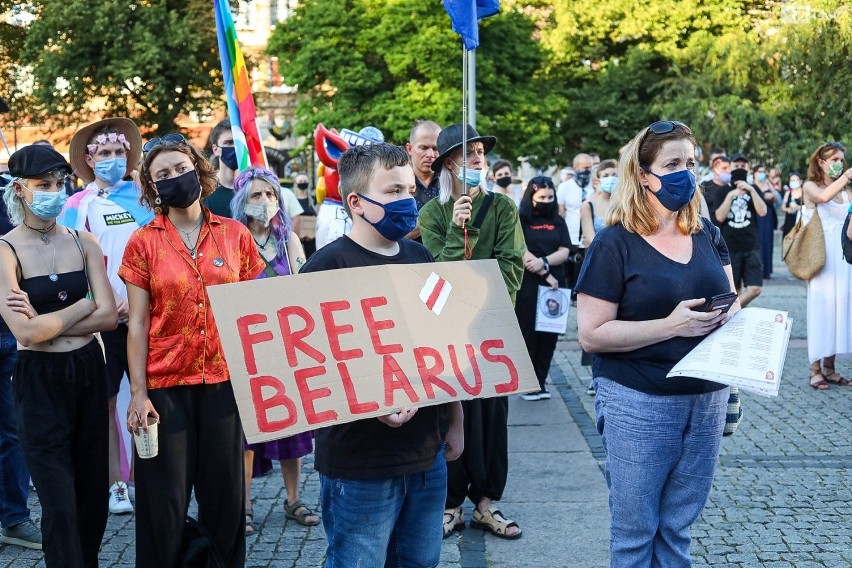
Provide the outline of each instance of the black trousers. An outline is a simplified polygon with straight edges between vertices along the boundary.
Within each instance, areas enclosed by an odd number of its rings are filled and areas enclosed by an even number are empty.
[[[506,484],[508,472],[508,446],[507,435],[508,401],[506,397],[491,398],[463,401],[465,448],[460,458],[447,464],[448,475],[446,508],[455,508],[461,506],[467,496],[476,505],[483,497],[498,501],[502,496]]]
[[[25,350],[19,351],[13,377],[19,435],[27,464],[42,507],[41,525],[45,562],[48,567],[97,567],[99,550],[108,517],[108,417],[104,357],[98,342],[93,339],[88,345],[67,353],[47,353]]]
[[[243,434],[231,383],[226,382],[210,385],[180,386],[148,390],[150,400],[161,417],[158,429],[159,451],[155,458],[135,460],[136,490],[136,567],[169,568],[176,566],[180,555],[186,517],[193,488],[198,505],[198,521],[207,531],[226,567],[243,567],[245,560]]]
[[[525,277],[516,298],[515,310],[518,321],[541,390],[545,389],[545,384],[551,365],[559,335],[555,333],[543,332],[536,332],[535,327],[536,314],[538,299],[538,290],[539,282],[528,277],[526,272]]]

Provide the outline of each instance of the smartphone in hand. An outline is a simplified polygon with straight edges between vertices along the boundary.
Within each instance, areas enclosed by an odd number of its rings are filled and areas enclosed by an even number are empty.
[[[730,308],[737,299],[737,294],[733,292],[727,292],[727,293],[716,295],[711,298],[695,310],[699,311],[708,312],[717,310],[721,310],[721,313],[727,313]]]

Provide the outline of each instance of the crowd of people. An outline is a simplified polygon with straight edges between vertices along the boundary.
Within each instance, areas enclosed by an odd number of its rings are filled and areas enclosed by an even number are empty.
[[[824,268],[808,282],[809,385],[818,390],[851,384],[835,368],[835,356],[852,353],[852,266],[844,259],[841,241],[851,202],[844,146],[834,141],[822,145],[810,156],[805,177],[791,171],[784,185],[779,170],[715,148],[705,168],[696,159],[700,145],[687,125],[662,120],[642,129],[612,158],[579,153],[557,179],[535,174],[521,185],[510,161],[489,159],[497,140],[468,125],[418,121],[404,147],[380,143],[353,146],[339,159],[339,194],[351,228],[331,243],[315,242],[316,206],[306,171],[285,188],[274,172],[257,166],[239,172],[231,125],[226,119],[212,129],[207,157],[178,132],[146,141],[129,118],[108,118],[83,127],[70,140],[70,163],[47,143],[27,145],[10,156],[3,196],[6,223],[0,251],[0,374],[0,542],[44,550],[46,566],[96,566],[108,515],[135,513],[136,564],[141,567],[186,566],[193,529],[207,535],[206,552],[223,566],[244,566],[246,535],[254,532],[251,481],[279,464],[286,490],[285,517],[305,526],[322,525],[327,538],[326,566],[437,566],[443,539],[469,525],[506,540],[520,539],[524,530],[498,507],[509,476],[507,397],[481,398],[395,412],[259,444],[246,443],[206,286],[364,266],[496,259],[533,366],[539,390],[521,395],[527,403],[551,398],[546,382],[560,333],[538,330],[541,291],[573,290],[583,364],[591,366],[597,425],[607,454],[612,566],[689,566],[690,525],[699,517],[710,492],[731,392],[724,385],[694,378],[668,379],[666,373],[708,334],[758,297],[772,269],[776,235],[819,219],[827,251]],[[159,455],[122,466],[121,426],[132,434],[145,431],[158,424]],[[313,452],[320,477],[320,511],[300,498],[303,458]],[[729,311],[700,309],[707,299],[730,291],[738,297]],[[30,477],[42,505],[40,530],[27,509]],[[131,398],[127,409],[116,403],[126,375]],[[186,520],[192,496],[198,503],[198,522]],[[78,192],[68,186],[71,173],[85,184]],[[558,316],[560,303],[551,298],[546,309]],[[474,507],[469,522],[462,507],[467,499]]]

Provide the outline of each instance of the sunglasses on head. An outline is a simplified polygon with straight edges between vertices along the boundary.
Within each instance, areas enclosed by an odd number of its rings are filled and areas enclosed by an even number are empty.
[[[163,145],[177,146],[176,145],[186,144],[186,139],[183,135],[176,133],[172,133],[164,136],[152,139],[147,142],[143,145],[143,151],[145,154],[158,146]]]
[[[681,122],[675,121],[657,121],[648,126],[647,130],[640,143],[640,148],[644,143],[649,133],[660,135],[672,132],[677,127],[683,127],[687,132],[691,132],[688,126]]]
[[[538,176],[531,179],[530,182],[538,188],[546,187],[547,188],[554,189],[554,185],[552,180],[550,177],[542,176]]]
[[[845,151],[845,147],[841,142],[835,141],[831,141],[824,144],[824,148],[829,149]]]

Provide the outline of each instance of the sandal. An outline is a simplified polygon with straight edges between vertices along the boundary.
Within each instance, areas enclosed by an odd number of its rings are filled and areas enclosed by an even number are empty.
[[[248,535],[253,534],[254,530],[253,525],[253,511],[250,507],[245,510],[245,534]]]
[[[453,508],[444,510],[443,531],[443,538],[445,539],[452,535],[453,532],[464,530],[465,526],[464,515],[463,511],[461,507]]]
[[[318,525],[320,521],[317,515],[310,508],[305,505],[301,499],[297,499],[293,504],[289,504],[286,500],[284,505],[285,513],[285,517],[288,519],[295,520],[298,524],[309,527]],[[308,521],[307,518],[312,516],[317,517],[318,518],[312,521]]]
[[[847,386],[852,384],[852,380],[851,382],[838,373],[836,371],[834,365],[829,366],[823,366],[823,372],[824,380],[828,383],[838,386]]]
[[[474,509],[471,527],[479,529],[492,534],[497,537],[509,540],[513,540],[522,537],[522,532],[517,523],[504,517],[501,511],[492,506],[484,513],[480,512],[477,507]],[[519,529],[515,534],[508,534],[508,528],[515,527]]]
[[[816,390],[827,390],[830,388],[829,383],[822,374],[819,370],[811,369],[808,381],[810,387]],[[815,381],[814,379],[818,377],[820,378]]]

